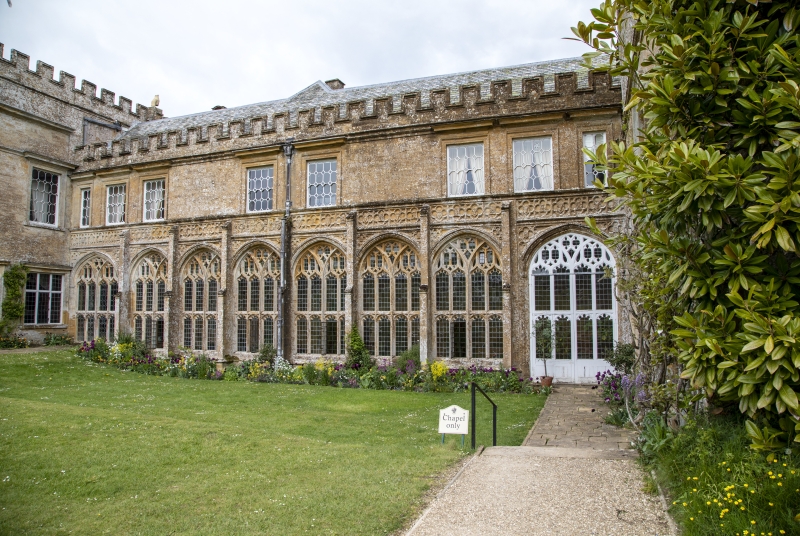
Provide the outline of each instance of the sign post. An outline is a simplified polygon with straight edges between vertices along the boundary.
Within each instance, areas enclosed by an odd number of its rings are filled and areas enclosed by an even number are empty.
[[[462,435],[462,446],[463,448],[465,435],[469,433],[469,411],[462,408],[456,405],[440,410],[439,421],[439,433],[442,434],[442,443],[444,443],[445,434],[457,434]]]

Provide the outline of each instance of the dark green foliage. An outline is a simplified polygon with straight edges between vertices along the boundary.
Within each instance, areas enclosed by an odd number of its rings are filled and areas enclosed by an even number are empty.
[[[630,344],[623,343],[616,345],[612,354],[607,356],[606,359],[613,368],[618,372],[626,374],[632,374],[635,360],[635,348]]]
[[[346,362],[345,364],[347,368],[353,368],[361,370],[368,370],[374,365],[375,361],[370,355],[359,333],[357,326],[354,324],[350,332],[347,337],[346,352]]]
[[[396,364],[397,368],[403,369],[411,373],[410,367],[413,366],[415,371],[421,370],[421,362],[419,345],[415,345],[398,356]]]
[[[24,310],[24,288],[27,276],[27,268],[20,264],[16,264],[8,267],[3,274],[3,281],[5,292],[2,304],[2,318],[0,318],[0,335],[8,335],[12,333],[23,318]]]
[[[44,346],[52,346],[73,345],[74,343],[72,337],[65,335],[58,335],[50,333],[46,333],[44,337]]]
[[[635,146],[617,142],[589,156],[612,171],[607,190],[625,203],[633,218],[638,265],[665,289],[648,313],[662,319],[660,351],[676,356],[682,367],[681,377],[710,398],[738,402],[740,410],[754,420],[749,427],[755,448],[772,448],[789,444],[800,446],[800,308],[800,245],[800,34],[800,12],[792,1],[759,2],[752,0],[611,0],[592,12],[596,20],[572,29],[577,36],[597,51],[588,55],[610,54],[609,72],[629,78],[631,86],[629,107],[644,121]]]
[[[262,347],[259,352],[257,359],[258,362],[263,363],[268,363],[271,365],[274,361],[277,355],[277,350],[271,345],[267,344]]]
[[[11,335],[7,337],[0,336],[0,349],[10,349],[25,348],[29,347],[29,341],[23,337],[20,337],[15,335]]]

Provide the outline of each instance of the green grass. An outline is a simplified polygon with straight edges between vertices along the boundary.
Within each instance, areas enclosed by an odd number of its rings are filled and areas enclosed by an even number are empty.
[[[800,534],[800,523],[793,518],[800,515],[800,465],[790,457],[778,455],[772,460],[765,454],[751,450],[741,417],[731,416],[693,420],[681,429],[681,433],[670,440],[648,462],[649,467],[655,469],[658,478],[671,498],[670,511],[686,536],[761,535]]]
[[[443,446],[437,433],[438,410],[454,403],[469,409],[469,395],[395,392],[241,382],[218,382],[147,376],[86,362],[65,350],[0,356],[0,534],[283,534],[380,534],[395,531],[419,511],[421,497],[443,470],[468,452],[460,449],[460,438],[450,436]],[[498,445],[520,445],[544,403],[544,396],[494,394],[498,406]],[[478,401],[478,444],[491,444],[491,407],[484,401]]]

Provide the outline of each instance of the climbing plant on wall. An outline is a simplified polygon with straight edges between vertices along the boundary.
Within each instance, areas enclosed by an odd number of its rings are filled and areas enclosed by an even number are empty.
[[[22,265],[16,264],[8,267],[3,273],[4,295],[2,303],[2,318],[0,318],[0,335],[6,335],[13,331],[22,319],[24,312],[24,288],[27,276],[27,269]]]
[[[749,416],[748,429],[756,448],[774,448],[792,444],[800,448],[800,308],[800,86],[800,10],[792,1],[724,0],[610,0],[591,12],[595,20],[572,29],[577,38],[595,49],[586,55],[587,61],[609,59],[604,68],[630,81],[629,126],[641,118],[641,131],[631,133],[634,144],[614,143],[589,156],[612,171],[606,190],[623,201],[632,214],[639,261],[666,287],[677,311],[670,337],[685,380],[719,401],[738,402],[738,408]]]

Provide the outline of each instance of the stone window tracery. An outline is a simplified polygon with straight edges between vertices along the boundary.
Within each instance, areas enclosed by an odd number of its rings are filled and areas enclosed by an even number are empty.
[[[237,351],[256,353],[265,345],[275,346],[276,341],[274,330],[277,320],[277,292],[280,282],[280,260],[277,254],[262,246],[255,246],[248,251],[237,264],[235,274],[237,285]]]
[[[481,195],[485,193],[484,184],[484,148],[482,142],[477,144],[453,145],[447,147],[448,163],[448,197],[452,197],[476,195]]]
[[[513,140],[513,171],[515,188],[516,192],[547,190],[553,190],[553,166],[552,143],[551,136]]]
[[[77,271],[77,322],[76,341],[89,341],[100,337],[106,340],[114,340],[118,324],[117,317],[116,297],[118,292],[118,283],[113,265],[98,256],[85,262]]]
[[[584,165],[585,188],[595,187],[594,181],[598,179],[601,183],[605,183],[605,173],[596,169],[596,164],[590,161],[589,156],[583,153]],[[606,143],[606,133],[602,131],[600,132],[588,132],[583,134],[583,147],[595,153],[599,146]]]
[[[568,234],[550,241],[537,251],[531,262],[531,305],[533,321],[534,356],[539,359],[543,357],[558,359],[605,359],[613,349],[615,334],[615,302],[613,294],[614,276],[608,277],[607,273],[613,273],[615,262],[609,250],[597,240],[578,234]]]
[[[132,278],[134,294],[134,335],[138,340],[142,340],[151,348],[164,349],[166,344],[164,339],[166,316],[166,299],[167,261],[163,256],[156,252],[148,254],[139,261],[132,272]]]
[[[460,237],[450,242],[433,262],[435,303],[436,354],[437,358],[482,358],[501,359],[503,355],[503,323],[501,317],[503,308],[501,264],[496,251],[486,242],[476,237]]]
[[[325,244],[312,246],[302,254],[295,268],[295,275],[297,298],[295,317],[296,343],[297,354],[340,356],[344,355],[344,300],[323,299],[323,297],[342,296],[347,283],[347,276],[345,270],[345,256],[336,247]]]
[[[216,351],[218,347],[216,330],[217,320],[217,296],[221,272],[221,264],[217,255],[208,250],[202,250],[197,252],[185,262],[182,274],[184,290],[184,313],[183,346],[201,351]]]
[[[421,262],[415,250],[408,245],[397,240],[388,240],[374,246],[365,256],[360,268],[362,297],[362,333],[365,344],[371,355],[382,357],[390,357],[398,355],[419,343],[419,291]]]

